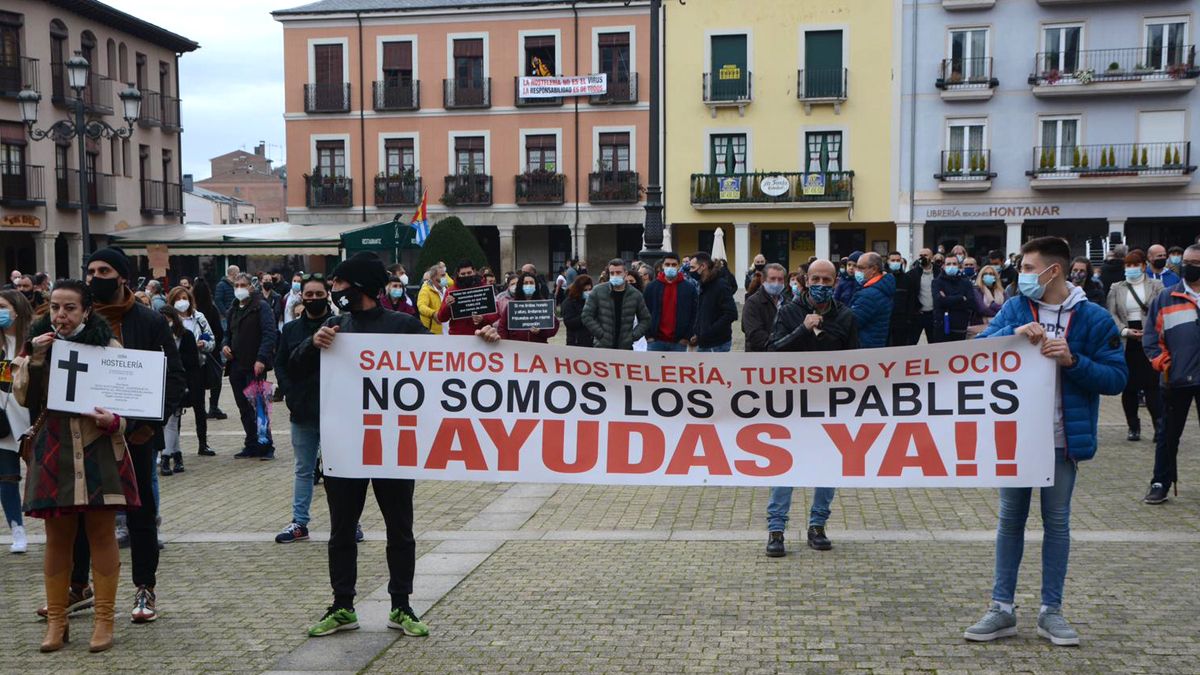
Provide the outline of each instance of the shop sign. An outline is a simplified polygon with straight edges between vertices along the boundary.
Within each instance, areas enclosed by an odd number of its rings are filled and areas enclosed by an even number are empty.
[[[0,226],[28,229],[40,229],[42,223],[36,216],[24,214],[9,214],[0,216]]]
[[[760,189],[766,195],[774,197],[780,196],[788,192],[790,188],[790,183],[786,177],[778,175],[772,175],[762,179],[760,183]]]

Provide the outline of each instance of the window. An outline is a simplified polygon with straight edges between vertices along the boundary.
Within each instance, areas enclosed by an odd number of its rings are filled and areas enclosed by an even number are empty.
[[[626,31],[621,32],[601,33],[597,36],[598,48],[598,60],[599,72],[606,74],[610,92],[615,87],[625,87],[621,90],[626,92],[626,96],[616,98],[627,99],[631,72],[631,56],[630,33]]]
[[[630,134],[626,132],[618,133],[603,133],[599,134],[598,142],[599,150],[598,169],[603,172],[614,171],[630,171]]]
[[[470,137],[456,137],[454,142],[456,175],[471,174],[486,174],[485,163],[485,139],[479,135]]]
[[[50,55],[52,78],[52,93],[54,98],[61,99],[65,97],[67,89],[67,74],[65,68],[65,63],[67,59],[67,45],[68,33],[65,25],[60,20],[53,20],[50,25],[51,50]]]
[[[131,145],[129,139],[122,139],[121,156],[121,162],[123,169],[123,173],[125,177],[132,177],[132,171],[130,157],[130,153]]]
[[[119,78],[122,83],[129,83],[128,68],[128,58],[126,45],[123,42],[118,45],[119,73]]]
[[[1165,70],[1176,64],[1186,63],[1187,57],[1185,56],[1188,24],[1185,18],[1148,19],[1146,23],[1145,40],[1147,53],[1146,58],[1146,66],[1160,70]]]
[[[481,88],[484,75],[484,63],[483,42],[482,38],[472,38],[470,39],[455,39],[453,45],[453,72],[457,88]]]
[[[530,172],[535,171],[543,171],[553,173],[557,172],[556,135],[546,134],[548,135],[527,135],[525,140],[526,162],[526,170]]]
[[[170,65],[164,62],[160,62],[159,67],[159,89],[163,96],[170,96],[173,90],[171,86],[170,75]]]
[[[0,122],[0,196],[17,199],[27,198],[26,167],[26,143],[24,126],[18,123]]]
[[[844,97],[843,58],[843,32],[838,30],[806,31],[804,35],[804,98],[813,99]]]
[[[950,70],[949,77],[952,82],[956,79],[962,82],[971,82],[988,78],[988,30],[981,28],[954,30],[950,32]]]
[[[385,140],[385,171],[387,176],[393,176],[402,175],[409,171],[416,172],[415,159],[415,146],[413,138],[394,138]]]
[[[840,131],[826,131],[822,132],[806,132],[806,146],[807,158],[806,171],[814,173],[839,172],[843,170],[842,152],[843,136]]]
[[[20,17],[6,12],[0,12],[0,92],[19,92],[25,84],[36,84],[23,82],[20,43]]]
[[[383,61],[382,68],[385,86],[389,88],[409,87],[413,81],[413,43],[409,41],[388,41],[382,43],[382,55]]]
[[[173,182],[172,179],[174,177],[172,169],[173,159],[172,151],[165,149],[161,150],[161,161],[163,181],[166,182]]]
[[[77,191],[77,177],[72,181],[69,172],[69,154],[70,146],[60,143],[55,143],[55,177],[57,197],[58,201],[64,203],[72,201],[72,193]]]
[[[953,120],[948,123],[947,134],[947,150],[942,171],[949,173],[968,173],[986,170],[986,165],[981,163],[984,161],[986,146],[986,123],[982,120]]]
[[[147,80],[148,76],[147,69],[147,59],[146,55],[136,52],[135,57],[136,85],[138,89],[144,89],[148,87]]]
[[[1041,151],[1038,155],[1044,155],[1047,168],[1062,169],[1072,168],[1074,164],[1074,154],[1079,141],[1078,133],[1079,127],[1079,118],[1050,118],[1041,120]]]
[[[747,138],[745,134],[715,134],[710,137],[710,172],[719,175],[746,173],[746,162]]]
[[[749,81],[747,48],[748,36],[744,34],[712,36],[710,44],[711,59],[708,88],[709,100],[720,101],[734,101],[749,98]]]
[[[317,162],[315,173],[321,176],[330,177],[346,177],[346,166],[345,143],[341,140],[320,140],[316,142]]]
[[[121,164],[121,139],[113,137],[110,141],[110,173],[114,176],[122,175]]]
[[[555,39],[554,35],[537,35],[524,37],[524,58],[525,74],[529,76],[552,76],[558,74],[556,54]]]
[[[1056,25],[1044,27],[1043,35],[1043,72],[1056,71],[1065,74],[1075,73],[1079,68],[1079,61],[1082,38],[1082,27],[1077,25]]]
[[[343,81],[343,46],[339,44],[315,44],[313,48],[314,70],[314,84],[340,87]]]

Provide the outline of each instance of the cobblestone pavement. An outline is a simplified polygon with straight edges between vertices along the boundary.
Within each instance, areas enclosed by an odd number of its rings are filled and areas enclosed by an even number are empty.
[[[766,559],[762,554],[766,490],[728,488],[640,488],[424,482],[417,486],[418,576],[414,604],[434,629],[429,639],[402,638],[382,628],[386,584],[382,518],[371,504],[363,515],[368,541],[360,552],[359,607],[364,630],[308,641],[303,632],[330,600],[324,542],[327,520],[322,487],[315,490],[312,519],[314,541],[282,546],[271,539],[290,518],[293,467],[285,407],[276,406],[276,461],[235,460],[242,432],[233,418],[209,425],[216,458],[198,458],[190,418],[184,421],[185,474],[161,478],[164,550],[159,573],[160,621],[144,627],[119,620],[115,650],[98,656],[86,653],[92,612],[77,616],[74,640],[62,653],[43,655],[36,650],[45,627],[32,614],[42,600],[40,522],[28,521],[32,542],[27,556],[7,555],[7,530],[0,527],[0,606],[10,621],[0,635],[0,672],[253,672],[293,670],[412,672],[1132,672],[1198,672],[1200,645],[1194,638],[1200,569],[1200,435],[1191,426],[1181,452],[1181,494],[1160,508],[1140,504],[1153,463],[1151,442],[1127,443],[1118,399],[1102,403],[1100,452],[1081,468],[1073,505],[1074,546],[1064,608],[1085,639],[1080,649],[1052,648],[1033,633],[1039,583],[1040,524],[1034,507],[1018,596],[1022,620],[1020,637],[988,646],[963,643],[960,631],[983,611],[990,586],[997,498],[993,490],[845,490],[838,493],[829,527],[836,548],[821,554],[800,546],[809,492],[796,493],[786,559]],[[125,617],[131,597],[126,551],[117,617]],[[228,388],[221,397],[227,413],[235,409]]]

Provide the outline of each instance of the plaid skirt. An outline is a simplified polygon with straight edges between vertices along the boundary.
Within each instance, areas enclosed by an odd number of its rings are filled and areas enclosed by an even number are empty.
[[[94,510],[129,510],[140,506],[136,477],[125,439],[120,433],[110,436],[99,432],[92,418],[50,413],[35,439],[26,482],[23,509],[28,516],[39,518],[47,518]]]

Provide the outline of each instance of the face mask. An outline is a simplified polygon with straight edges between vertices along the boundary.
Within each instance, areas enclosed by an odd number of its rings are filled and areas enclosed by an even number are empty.
[[[942,271],[944,275],[953,277],[958,275],[960,269],[956,266],[945,266]]]
[[[1165,257],[1161,259],[1158,259],[1151,261],[1151,266],[1157,270],[1161,270],[1165,265],[1166,261]]]
[[[536,290],[536,286],[534,285],[526,284],[522,286],[522,290],[526,298],[533,296]]]
[[[407,275],[406,274],[402,274],[399,278],[400,282],[403,286],[407,286],[409,280]]]
[[[442,276],[440,281],[440,285],[444,288],[445,288],[449,287],[450,283],[450,281],[448,277],[444,276]]]
[[[784,284],[780,282],[775,283],[769,283],[763,284],[763,287],[770,296],[779,296],[783,292]]]
[[[318,317],[324,315],[328,308],[328,300],[325,298],[320,298],[318,299],[308,299],[303,301],[303,303],[306,313],[311,316]]]
[[[1080,285],[1084,283],[1087,278],[1087,272],[1073,271],[1070,274],[1069,279],[1072,283],[1076,285]]]
[[[796,283],[791,283],[790,287],[793,294],[798,296],[800,291],[800,286]]]
[[[391,288],[388,292],[390,297],[393,299],[401,299],[404,295],[404,290],[401,288]]]
[[[765,267],[765,263],[755,263],[754,268],[757,271],[762,271]]]
[[[963,269],[964,275],[968,277],[973,277],[976,273],[976,268],[971,267],[967,267]]]
[[[853,274],[854,278],[857,283],[861,285],[865,283],[866,279],[865,273],[860,270],[855,270]]]
[[[1143,275],[1143,270],[1140,268],[1125,268],[1124,272],[1125,274],[1125,278],[1129,281],[1137,281],[1141,279]]]
[[[244,301],[248,299],[250,295],[250,289],[243,287],[236,287],[234,291],[235,298],[240,301]]]
[[[991,274],[986,274],[981,278],[986,286],[993,286],[996,281],[995,275]]]
[[[961,265],[963,261],[965,256],[960,254],[956,254],[955,257]]]
[[[1168,258],[1169,263],[1176,266],[1180,265],[1182,261],[1182,256],[1178,255],[1173,255]]]
[[[301,282],[291,282],[291,291],[295,293],[299,293],[301,289]]]
[[[929,257],[922,256],[919,260],[922,267],[928,267],[931,265],[931,261]]]
[[[361,304],[362,292],[358,287],[350,286],[346,290],[340,291],[333,291],[331,295],[334,305],[341,311],[348,311],[352,312],[361,310]]]
[[[455,282],[455,286],[459,288],[470,288],[476,286],[478,282],[478,278],[474,275],[458,276]]]
[[[625,278],[622,276],[614,276],[609,279],[610,285],[615,289],[621,289],[625,284]]]
[[[818,304],[826,304],[832,299],[833,293],[833,287],[824,285],[810,285],[808,288],[809,295],[813,303]]]
[[[176,301],[173,305],[177,312],[182,314],[187,312],[190,307],[190,303],[187,299],[183,299]]]
[[[0,309],[0,329],[7,329],[12,325],[13,319],[11,310],[7,308]]]
[[[68,334],[62,334],[56,327],[55,334],[58,338],[68,339],[73,338],[79,335],[83,330],[88,320],[88,316],[86,314],[79,324]]]
[[[1182,267],[1182,276],[1187,283],[1192,284],[1200,280],[1200,265],[1192,264],[1187,264]]]
[[[678,275],[679,270],[678,267],[664,267],[663,270],[664,276],[669,280],[674,280]]]
[[[105,278],[93,277],[89,284],[94,297],[99,301],[103,303],[108,303],[115,299],[119,284],[119,280],[115,278]]]
[[[1018,279],[1018,287],[1019,291],[1023,296],[1036,301],[1042,298],[1046,289],[1045,285],[1040,283],[1040,277],[1052,268],[1048,268],[1040,273],[1020,273]]]
[[[888,264],[890,271],[897,272],[901,270],[902,266],[901,262],[889,262]]]

